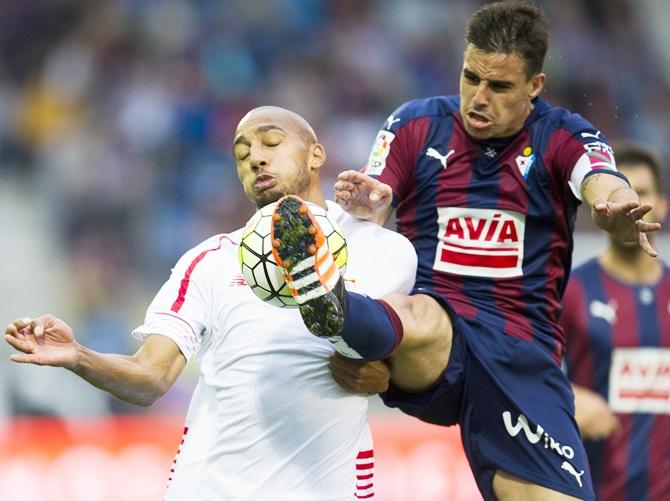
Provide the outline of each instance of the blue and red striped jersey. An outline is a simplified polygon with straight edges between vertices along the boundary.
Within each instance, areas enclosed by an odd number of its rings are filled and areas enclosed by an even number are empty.
[[[566,363],[570,380],[603,396],[622,422],[622,429],[605,441],[585,441],[591,467],[594,486],[599,499],[615,501],[638,501],[670,499],[670,269],[665,266],[662,278],[654,285],[628,284],[610,276],[595,258],[575,269],[566,290],[561,324],[565,329],[567,344]]]
[[[392,187],[398,230],[412,241],[420,258],[416,286],[436,291],[446,297],[458,315],[481,319],[503,333],[528,340],[538,340],[551,349],[558,364],[563,347],[563,337],[558,321],[560,302],[571,266],[572,236],[581,181],[590,169],[615,171],[612,151],[600,133],[582,117],[537,99],[521,131],[511,137],[482,141],[473,140],[465,131],[460,113],[458,96],[438,96],[409,102],[397,109],[386,121],[376,140],[364,171]],[[588,168],[576,179],[574,166],[586,155]]]

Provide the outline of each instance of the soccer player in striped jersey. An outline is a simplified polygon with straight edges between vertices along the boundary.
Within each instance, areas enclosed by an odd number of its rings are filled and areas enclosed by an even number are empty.
[[[560,322],[565,332],[567,351],[565,361],[575,394],[576,418],[584,439],[590,463],[595,493],[598,499],[610,501],[662,500],[670,498],[670,269],[661,261],[650,257],[637,246],[610,239],[608,248],[599,256],[574,269],[563,299],[563,311]],[[662,191],[660,178],[661,166],[655,155],[647,149],[630,143],[614,144],[618,170],[626,175],[641,201],[650,203],[655,207],[644,219],[661,222],[666,217],[667,201]]]
[[[242,229],[211,237],[184,254],[147,310],[144,323],[133,332],[145,342],[134,356],[96,353],[78,344],[66,322],[49,315],[15,320],[6,330],[6,341],[22,353],[11,355],[14,362],[65,367],[99,388],[133,404],[150,405],[170,388],[190,357],[194,355],[199,377],[188,411],[185,434],[177,456],[165,500],[196,500],[338,501],[374,498],[374,458],[367,418],[367,398],[345,391],[333,380],[327,365],[334,348],[328,341],[315,338],[305,328],[296,309],[280,309],[260,301],[242,279],[237,255]],[[248,198],[261,207],[291,192],[323,207],[342,226],[348,241],[348,264],[344,279],[356,289],[376,297],[413,288],[417,258],[409,241],[396,233],[348,215],[336,203],[324,199],[319,174],[326,155],[310,125],[301,116],[279,107],[260,107],[249,112],[238,124],[233,151],[238,174]],[[388,277],[388,270],[400,263],[403,269]],[[386,370],[380,361],[378,371]]]
[[[604,136],[581,116],[551,106],[540,97],[546,80],[542,68],[548,44],[548,25],[540,8],[525,2],[496,2],[481,8],[468,21],[459,96],[440,96],[410,101],[389,115],[374,144],[365,172],[343,172],[336,186],[336,200],[354,215],[383,222],[395,207],[399,231],[413,241],[419,260],[416,287],[412,296],[392,295],[378,301],[348,292],[318,273],[324,269],[317,238],[313,240],[319,264],[301,246],[310,233],[318,234],[302,205],[287,201],[277,208],[277,258],[283,261],[289,283],[293,283],[306,327],[319,336],[340,337],[368,360],[389,358],[393,386],[383,396],[385,403],[427,421],[445,425],[460,424],[464,446],[480,490],[486,499],[517,500],[593,499],[588,462],[574,418],[573,393],[560,364],[565,342],[558,322],[560,303],[570,269],[573,225],[579,202],[589,205],[594,221],[619,241],[636,242],[649,254],[656,255],[645,234],[658,230],[659,224],[641,221],[650,210],[616,170],[612,151]],[[309,260],[320,284],[296,283],[292,268],[304,269]],[[312,299],[312,290],[320,288],[324,293]]]

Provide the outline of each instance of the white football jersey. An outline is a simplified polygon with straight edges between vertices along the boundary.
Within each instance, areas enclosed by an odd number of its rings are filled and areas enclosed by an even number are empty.
[[[298,310],[271,306],[257,298],[241,277],[237,248],[242,234],[241,228],[233,233],[214,236],[184,254],[148,308],[144,324],[132,333],[141,340],[154,333],[173,339],[188,360],[195,353],[199,379],[188,410],[183,441],[179,449],[165,499],[173,501],[195,500],[329,501],[373,498],[373,451],[367,419],[367,398],[346,392],[335,383],[326,365],[333,349],[329,342],[311,335],[304,326]],[[339,222],[346,234],[349,255],[345,278],[351,289],[377,298],[392,292],[409,292],[414,284],[417,258],[410,242],[399,234],[356,219],[329,200],[328,211]]]

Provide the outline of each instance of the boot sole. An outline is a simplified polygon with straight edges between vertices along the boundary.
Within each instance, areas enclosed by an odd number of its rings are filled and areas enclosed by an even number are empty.
[[[289,274],[293,276],[292,269],[298,263],[310,258],[314,261],[313,265],[302,271],[292,278],[296,279],[316,272],[316,261],[314,254],[317,247],[317,235],[320,230],[308,206],[300,199],[296,197],[288,196],[278,202],[273,215],[272,231],[273,253],[278,264]],[[303,321],[310,332],[319,337],[331,337],[339,335],[344,319],[343,303],[340,299],[343,293],[343,281],[340,277],[333,290],[300,304],[299,308]],[[322,285],[326,288],[324,284],[316,282],[313,286],[302,291],[303,293]]]

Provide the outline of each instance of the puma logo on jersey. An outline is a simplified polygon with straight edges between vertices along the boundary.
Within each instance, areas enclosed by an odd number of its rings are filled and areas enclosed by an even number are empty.
[[[591,315],[595,318],[599,318],[605,320],[611,326],[615,324],[617,320],[617,314],[616,312],[617,304],[615,300],[611,299],[607,304],[599,300],[593,300],[589,305],[589,311]]]
[[[525,224],[525,215],[516,212],[504,210],[448,207],[440,207],[438,213],[439,233],[434,268],[436,270],[463,275],[493,277],[513,277],[522,275],[522,270]]]
[[[578,483],[580,487],[584,487],[583,486],[581,478],[584,473],[584,470],[580,470],[579,474],[574,467],[569,462],[565,461],[563,461],[562,465],[561,463],[561,468],[569,473],[574,476]]]
[[[441,154],[435,149],[431,147],[426,150],[426,156],[437,159],[439,160],[443,167],[443,169],[447,169],[447,160],[455,151],[454,149],[450,150],[445,156]]]
[[[401,120],[400,118],[395,118],[393,114],[389,116],[386,121],[387,125],[386,126],[387,129],[390,129],[393,125]]]

